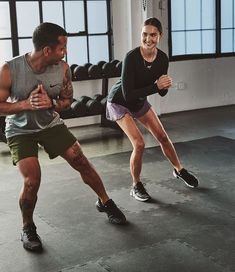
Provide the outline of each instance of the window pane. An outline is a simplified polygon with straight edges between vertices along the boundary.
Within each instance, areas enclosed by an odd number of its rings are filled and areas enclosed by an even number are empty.
[[[221,27],[224,28],[229,28],[233,27],[233,0],[222,0],[221,3]]]
[[[172,55],[184,55],[186,53],[185,44],[185,32],[173,32],[172,35]]]
[[[10,60],[12,57],[13,56],[12,51],[12,44],[11,40],[0,40],[0,63],[2,63],[7,60]]]
[[[187,32],[186,33],[186,45],[187,43],[186,49],[186,53],[189,54],[198,54],[202,52],[201,47],[201,31],[189,31]]]
[[[1,39],[2,37],[6,38],[7,37],[11,37],[10,19],[9,12],[9,4],[7,3],[0,3],[0,16],[1,20],[0,31],[0,35]]]
[[[107,12],[106,1],[90,1],[87,3],[88,11],[88,33],[106,33],[107,31]]]
[[[21,55],[32,51],[33,48],[32,39],[19,39],[19,54]]]
[[[221,33],[221,52],[224,53],[229,52],[233,52],[233,30],[222,30]]]
[[[194,0],[187,0],[186,3],[186,29],[190,30],[195,29],[201,29],[201,7],[200,2],[202,1]]]
[[[70,66],[72,64],[77,64],[82,65],[88,61],[87,52],[87,46],[86,37],[70,37],[68,38],[67,51],[67,60]]]
[[[65,4],[65,19],[66,31],[70,33],[78,32],[81,31],[85,31],[84,16],[84,8],[83,1],[66,1]]]
[[[215,1],[213,0],[202,0],[202,28],[205,29],[215,29]]]
[[[21,2],[16,2],[17,15],[18,33],[19,37],[32,36],[32,34],[36,26],[40,23],[39,16],[39,9],[38,2],[26,1],[28,2],[25,1]]]
[[[59,25],[63,27],[64,27],[63,20],[63,15],[62,2],[60,1],[48,2],[50,1],[44,1],[42,2],[43,12],[43,21],[46,22],[51,22]]]
[[[184,0],[180,0],[176,1],[171,1],[171,4],[172,28],[173,31],[178,30],[184,30],[185,28],[185,22],[184,13],[185,9]]]
[[[203,31],[202,34],[202,53],[206,54],[207,53],[214,53],[216,52],[215,45],[215,31]]]
[[[197,54],[202,54],[215,53],[216,49],[216,37],[215,39],[216,31],[216,0],[171,0],[172,25],[172,29],[171,33],[172,37],[172,56],[182,55]],[[185,20],[185,26],[184,23],[184,18]]]
[[[235,52],[235,29],[233,29],[233,52]]]
[[[109,61],[108,50],[108,40],[107,36],[92,36],[90,37],[89,38],[89,44],[90,62],[94,64],[101,60],[108,61]]]

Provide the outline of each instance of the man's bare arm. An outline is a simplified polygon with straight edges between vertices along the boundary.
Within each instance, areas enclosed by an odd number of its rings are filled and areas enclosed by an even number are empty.
[[[67,63],[64,62],[64,71],[63,86],[62,88],[58,99],[56,99],[55,109],[56,111],[60,111],[64,109],[69,108],[72,102],[73,98],[73,90],[71,78],[71,74],[70,69]]]
[[[11,82],[11,76],[8,64],[5,63],[4,65],[0,67],[0,115],[9,115],[18,113],[27,110],[33,110],[29,99],[13,103],[7,102],[7,100],[10,96]]]

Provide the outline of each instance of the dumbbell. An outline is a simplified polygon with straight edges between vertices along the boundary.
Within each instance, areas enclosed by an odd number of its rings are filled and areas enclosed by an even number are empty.
[[[70,105],[70,107],[64,110],[63,110],[59,113],[61,118],[64,119],[74,118],[75,116],[73,109],[71,107]],[[76,101],[76,98],[75,100],[74,98],[72,103]]]
[[[119,62],[119,60],[115,60],[117,59],[111,61],[111,63],[112,63],[116,66]]]
[[[122,66],[122,62],[118,60],[112,60],[111,63],[115,65],[116,69],[116,75],[114,76],[119,77],[121,76]]]
[[[76,79],[74,75],[74,69],[79,65],[75,64],[72,64],[70,67],[71,72],[72,76],[72,80],[75,80]]]
[[[109,77],[107,78],[116,77],[117,73],[117,69],[115,65],[112,63],[105,63],[102,67],[103,72],[104,76]]]
[[[97,64],[101,69],[105,63],[108,63],[105,61],[101,61],[97,62]]]
[[[75,117],[74,111],[71,109],[71,106],[70,108],[63,110],[60,112],[60,117],[63,119],[67,119]]]
[[[72,64],[70,67],[71,73],[73,74],[74,73],[74,69],[79,65],[75,64]]]
[[[88,71],[86,67],[82,66],[77,65],[79,66],[75,67],[73,73],[74,79],[79,80],[87,80],[88,78]]]
[[[91,79],[98,79],[102,78],[102,68],[98,65],[92,65],[90,66],[89,66],[88,70],[88,74]]]
[[[78,101],[80,101],[84,106],[85,104],[86,109],[86,113],[89,115],[93,115],[100,114],[102,111],[102,106],[100,102],[87,96],[83,96],[78,99]]]
[[[101,94],[96,94],[93,96],[93,100],[94,99],[100,102],[102,106],[102,112],[103,114],[106,110],[107,96],[105,96]]]
[[[89,63],[86,63],[83,65],[88,71],[89,67],[93,64]]]
[[[73,102],[71,105],[71,107],[76,117],[79,117],[87,115],[92,115],[101,114],[103,109],[102,103],[98,101],[87,96],[81,96],[81,97],[76,100],[78,101]]]
[[[93,97],[93,99],[100,102],[105,96],[101,94],[95,94]]]
[[[86,96],[82,96],[79,98],[71,104],[71,108],[73,112],[74,116],[79,117],[84,116],[88,113],[87,112],[86,102],[91,98]]]
[[[100,101],[98,101],[94,99],[91,99],[87,101],[86,104],[87,110],[89,114],[90,115],[94,115],[101,114],[103,109],[103,108]]]

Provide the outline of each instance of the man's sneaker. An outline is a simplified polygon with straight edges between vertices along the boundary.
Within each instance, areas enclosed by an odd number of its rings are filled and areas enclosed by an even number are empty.
[[[23,228],[23,230],[21,234],[21,240],[23,243],[23,247],[28,250],[33,251],[41,251],[42,249],[42,245],[41,240],[39,236],[36,231],[36,226],[33,224],[31,224]]]
[[[105,212],[107,215],[110,223],[115,224],[121,225],[126,223],[126,218],[124,214],[122,212],[116,205],[112,199],[110,199],[104,204],[103,205],[100,199],[98,199],[98,200],[96,203],[96,207],[99,212]]]
[[[142,182],[139,182],[131,189],[130,194],[132,196],[137,200],[144,202],[149,201],[151,198],[149,194],[147,192]]]
[[[182,168],[178,173],[176,169],[173,170],[173,173],[174,177],[179,178],[184,181],[185,184],[190,187],[193,188],[197,187],[199,183],[197,178],[187,171],[186,169]]]

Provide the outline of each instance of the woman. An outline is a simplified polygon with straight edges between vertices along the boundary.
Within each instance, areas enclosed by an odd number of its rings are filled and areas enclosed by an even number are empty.
[[[139,121],[155,138],[160,144],[163,153],[174,167],[173,174],[174,176],[183,180],[187,186],[193,188],[198,186],[198,180],[183,167],[177,155],[173,145],[162,125],[158,117],[147,100],[147,96],[157,93],[162,96],[166,95],[168,89],[172,84],[172,79],[167,75],[168,65],[168,58],[164,52],[157,48],[159,42],[162,35],[162,26],[160,21],[155,18],[149,18],[144,23],[141,34],[141,45],[127,53],[123,63],[122,74],[121,78],[112,88],[108,96],[107,109],[106,115],[108,120],[116,121],[131,141],[133,149],[130,159],[130,169],[133,181],[133,186],[130,193],[134,198],[140,201],[147,201],[151,199],[150,195],[147,192],[140,180],[140,176],[142,164],[142,157],[144,149],[144,141],[143,136],[135,123],[135,119]]]

